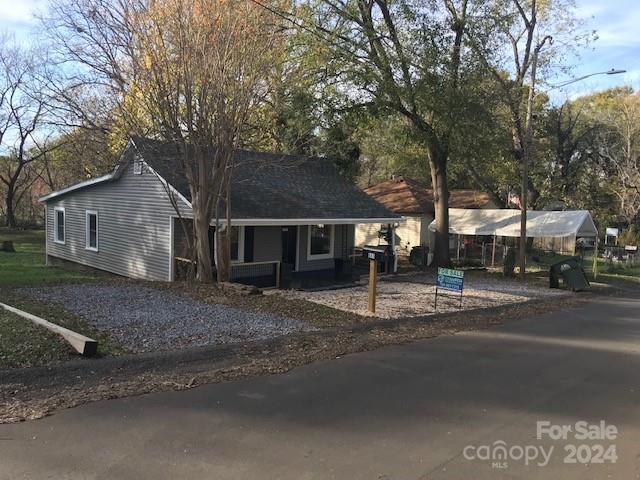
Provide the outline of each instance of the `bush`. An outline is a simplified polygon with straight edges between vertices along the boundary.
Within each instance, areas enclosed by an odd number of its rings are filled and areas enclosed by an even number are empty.
[[[622,246],[629,245],[640,245],[640,234],[634,225],[632,225],[623,231],[620,235],[618,239],[618,243]]]

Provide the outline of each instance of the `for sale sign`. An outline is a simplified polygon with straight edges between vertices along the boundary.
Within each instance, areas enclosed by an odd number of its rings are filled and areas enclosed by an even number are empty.
[[[462,294],[464,283],[464,271],[439,267],[438,270],[436,284],[437,289],[447,290]]]

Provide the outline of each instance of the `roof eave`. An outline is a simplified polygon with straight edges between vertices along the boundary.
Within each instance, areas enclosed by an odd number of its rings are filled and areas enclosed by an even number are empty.
[[[344,224],[387,224],[402,223],[406,220],[401,217],[380,217],[374,218],[369,218],[278,218],[268,219],[270,218],[236,219],[231,220],[232,225],[243,226],[283,226],[306,225],[331,224],[339,225]],[[225,223],[223,218],[222,223]]]
[[[53,199],[71,192],[85,188],[91,186],[102,183],[108,182],[114,178],[114,173],[110,173],[105,175],[87,180],[54,192],[52,192],[38,199],[39,203],[45,203]]]

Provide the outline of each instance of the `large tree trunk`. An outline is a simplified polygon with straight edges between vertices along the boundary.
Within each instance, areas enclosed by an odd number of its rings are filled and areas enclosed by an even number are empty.
[[[15,193],[12,187],[13,186],[9,186],[5,197],[6,209],[6,220],[5,222],[7,227],[11,228],[15,228],[17,226],[17,222],[15,214],[15,208],[14,197]]]
[[[432,154],[429,161],[431,173],[433,193],[434,193],[434,204],[436,228],[434,250],[434,265],[446,267],[450,265],[449,239],[449,213],[448,209],[449,201],[449,196],[447,180],[446,163],[443,159],[435,158]]]
[[[230,281],[230,251],[229,247],[230,243],[230,227],[227,226],[223,232],[220,228],[216,229],[216,246],[217,264],[216,274],[218,283]]]
[[[211,255],[209,235],[210,221],[210,217],[205,206],[203,204],[203,197],[202,192],[198,192],[194,197],[193,205],[194,223],[195,242],[197,266],[196,278],[198,282],[209,283],[213,281],[212,259]]]

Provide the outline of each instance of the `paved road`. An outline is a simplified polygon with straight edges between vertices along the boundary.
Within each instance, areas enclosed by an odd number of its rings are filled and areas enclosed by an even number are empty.
[[[640,294],[623,298],[606,298],[576,309],[513,322],[497,329],[434,339],[347,357],[303,367],[286,374],[174,392],[90,404],[37,421],[0,426],[0,479],[19,479],[331,479],[633,479],[640,478]],[[577,441],[570,432],[567,441],[536,440],[536,421],[573,425],[578,421],[596,423],[602,420],[618,429],[616,440]],[[567,444],[587,444],[589,448],[580,450],[581,459],[598,458],[596,443],[617,446],[616,464],[563,464]],[[487,456],[483,445],[492,445],[502,439],[511,452],[506,465],[472,458]],[[518,446],[541,454],[537,447],[554,448],[547,466],[524,465]]]

